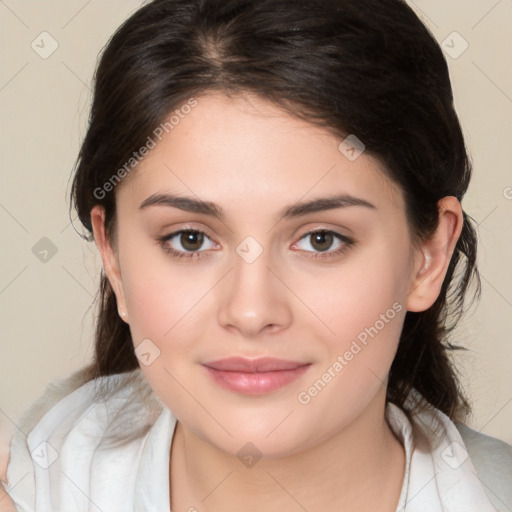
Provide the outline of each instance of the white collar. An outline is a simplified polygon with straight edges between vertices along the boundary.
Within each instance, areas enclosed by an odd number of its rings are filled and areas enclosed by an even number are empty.
[[[406,465],[402,489],[396,512],[497,512],[488,497],[472,463],[460,434],[452,421],[440,411],[430,406],[413,416],[411,422],[404,411],[388,402],[386,412],[388,423],[397,437],[402,441],[406,455]],[[420,399],[419,393],[413,391],[408,402]]]

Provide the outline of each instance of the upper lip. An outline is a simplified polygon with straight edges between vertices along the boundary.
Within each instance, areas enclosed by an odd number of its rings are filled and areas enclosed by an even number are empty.
[[[310,363],[299,362],[273,358],[266,357],[255,359],[249,359],[241,357],[230,357],[210,362],[204,363],[204,365],[217,370],[250,373],[259,373],[272,371],[291,370],[310,364]]]

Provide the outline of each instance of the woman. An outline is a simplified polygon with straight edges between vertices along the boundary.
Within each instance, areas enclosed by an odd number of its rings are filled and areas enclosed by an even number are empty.
[[[271,511],[278,510],[491,511],[511,508],[512,447],[462,425],[469,408],[449,359],[449,333],[461,315],[472,277],[478,286],[475,233],[461,203],[472,174],[453,101],[447,66],[438,44],[409,7],[400,0],[239,0],[154,0],[140,9],[116,32],[103,53],[97,72],[89,129],[79,154],[72,192],[73,205],[100,252],[103,264],[94,364],[50,389],[25,417],[12,444],[6,489],[18,510]]]

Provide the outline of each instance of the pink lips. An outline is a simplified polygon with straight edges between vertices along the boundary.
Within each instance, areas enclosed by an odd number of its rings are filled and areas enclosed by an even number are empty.
[[[310,363],[297,362],[271,358],[249,359],[238,357],[232,357],[202,364],[218,384],[230,390],[245,394],[256,395],[267,393],[278,389],[290,383],[300,377],[309,367]]]

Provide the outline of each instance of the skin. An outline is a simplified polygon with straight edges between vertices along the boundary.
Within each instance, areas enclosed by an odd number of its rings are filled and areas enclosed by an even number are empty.
[[[365,153],[352,162],[337,149],[341,141],[326,130],[295,119],[266,101],[250,95],[233,98],[217,93],[197,97],[198,104],[138,165],[116,189],[117,211],[117,239],[109,240],[104,230],[104,211],[97,205],[91,212],[94,236],[123,319],[129,324],[136,348],[146,338],[161,352],[149,366],[140,365],[150,385],[178,419],[170,456],[171,510],[232,511],[396,510],[404,473],[404,450],[385,421],[385,398],[388,373],[395,354],[406,311],[423,311],[432,305],[438,295],[462,225],[462,210],[456,198],[446,197],[439,202],[440,221],[431,239],[417,243],[411,237],[401,191],[386,177],[378,160]],[[312,363],[305,374],[283,388],[261,396],[244,395],[219,387],[199,364],[233,355],[255,358],[265,356]],[[297,396],[317,381],[366,327],[372,326],[397,302],[402,308],[307,405],[299,402]],[[141,203],[154,193],[172,193],[214,202],[225,210],[224,220],[163,205],[139,208]],[[183,229],[199,229],[206,232],[200,259],[177,260],[167,253],[157,239]],[[342,193],[369,201],[374,207],[353,206],[331,209],[288,219],[278,216],[285,206]],[[322,252],[307,233],[319,228],[336,232],[354,241],[347,247],[335,237],[330,248]],[[255,239],[264,252],[249,264],[235,250],[248,235]],[[248,441],[255,445],[263,457],[252,467],[246,467],[236,454]],[[185,252],[178,235],[166,245]],[[329,258],[315,258],[342,247],[346,250]]]

